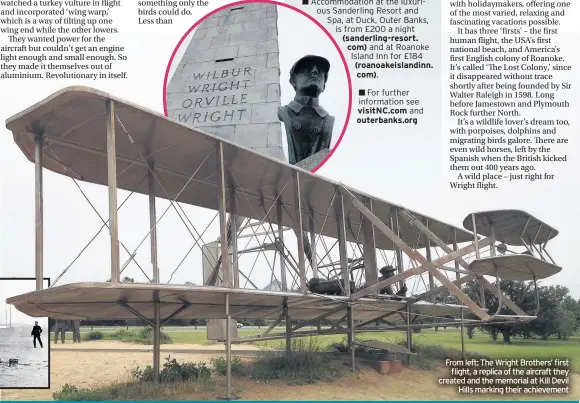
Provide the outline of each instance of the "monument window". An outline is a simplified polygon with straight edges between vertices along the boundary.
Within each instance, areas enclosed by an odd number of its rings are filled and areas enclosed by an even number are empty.
[[[224,59],[220,59],[214,61],[217,63],[231,61],[235,60],[233,59],[235,58],[226,58]]]
[[[244,7],[235,7],[237,8],[233,8],[229,11],[233,11],[240,10],[244,9]]]

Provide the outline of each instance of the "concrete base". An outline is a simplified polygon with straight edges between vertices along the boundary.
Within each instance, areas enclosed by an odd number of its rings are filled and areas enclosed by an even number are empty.
[[[299,167],[306,170],[311,171],[317,167],[328,155],[330,151],[329,149],[324,149],[314,154],[307,158],[302,160],[295,164],[295,166]]]
[[[207,323],[207,339],[221,342],[225,341],[226,337],[226,331],[227,319],[210,319]],[[236,338],[238,334],[237,330],[237,321],[232,319],[231,321],[230,336],[232,338]]]
[[[400,360],[395,360],[393,361],[373,361],[373,365],[381,375],[388,375],[402,372],[403,366]]]

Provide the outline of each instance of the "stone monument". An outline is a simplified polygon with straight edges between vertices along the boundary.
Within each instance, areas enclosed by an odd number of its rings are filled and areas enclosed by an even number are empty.
[[[277,5],[257,2],[233,5],[213,14],[198,25],[181,59],[173,61],[178,64],[166,88],[166,101],[168,117],[180,122],[213,134],[270,157],[286,161],[282,144],[282,125],[279,118],[281,103],[277,13]],[[295,149],[290,147],[291,163],[310,170],[317,165],[316,159],[327,153],[334,119],[326,113],[322,130],[324,140],[300,149],[300,154],[309,157],[305,160],[297,159]],[[316,94],[309,97],[314,101],[323,90],[328,76],[329,65],[328,61],[320,70],[324,72],[319,91],[311,91],[309,85],[303,85],[304,77],[302,62],[296,64],[291,73],[302,92]],[[216,243],[203,246],[204,285],[209,279],[220,253]],[[225,320],[213,319],[208,322],[208,340],[222,340],[225,336]],[[300,116],[301,120],[311,109],[323,113],[323,109],[317,105],[308,105]],[[220,286],[224,271],[220,268],[217,282],[209,285]],[[323,58],[314,57],[315,65],[318,69]],[[232,336],[237,333],[236,321],[232,321]],[[237,229],[245,219],[238,215]],[[228,217],[228,232],[232,226]],[[314,166],[299,165],[307,163]]]
[[[72,323],[73,339],[73,343],[81,343],[80,324],[80,320],[73,320]]]
[[[197,28],[167,87],[166,96],[168,116],[185,124],[190,125],[271,157],[285,160],[282,144],[282,129],[276,113],[281,104],[277,16],[277,5],[265,3],[247,3],[226,8],[205,19]]]
[[[302,165],[306,169],[312,169],[325,158],[329,151],[335,119],[319,104],[319,96],[324,90],[327,82],[330,65],[327,59],[320,56],[307,55],[297,61],[290,70],[290,82],[296,92],[294,99],[289,104],[278,109],[278,116],[285,126],[288,145],[288,158],[290,164]]]
[[[278,116],[278,109],[281,105],[277,12],[277,5],[257,2],[231,6],[213,14],[198,25],[166,89],[166,100],[168,117],[213,134],[270,157],[286,161],[282,145],[282,128]],[[217,263],[219,252],[215,243],[204,245],[204,285]],[[225,320],[211,319],[208,323],[208,340],[222,340],[225,335]],[[224,271],[220,267],[217,282],[212,285],[220,286]],[[236,321],[232,321],[232,335],[237,333]],[[245,218],[238,216],[237,229]],[[232,221],[228,219],[228,231]],[[209,261],[207,256],[213,256]]]
[[[208,280],[217,264],[221,252],[219,242],[212,242],[202,246],[202,258],[203,284],[207,284]],[[211,319],[207,321],[207,326],[206,331],[208,340],[212,340],[223,341],[227,332],[226,327],[227,320],[223,319]],[[214,285],[220,287],[224,287],[224,281],[223,266],[221,264],[216,281]],[[230,333],[233,338],[237,337],[237,320],[232,319]],[[230,270],[233,266],[234,260],[232,255],[230,253],[229,256]],[[233,272],[231,277],[233,280]]]
[[[68,331],[72,331],[73,335],[73,343],[81,343],[80,326],[80,320],[59,320],[55,320],[54,329],[55,330],[54,343],[58,344],[59,334],[63,345],[65,342],[65,333]]]
[[[54,343],[56,344],[58,343],[59,335],[61,336],[61,341],[64,345],[65,341],[65,333],[68,327],[68,321],[64,320],[55,320],[55,325],[54,329],[55,329]]]
[[[203,284],[207,284],[210,277],[213,272],[215,267],[218,263],[221,251],[219,242],[211,242],[202,246],[202,260],[203,280]],[[224,281],[223,265],[220,265],[220,269],[218,271],[216,280],[213,286],[223,287],[225,286]],[[229,263],[231,272],[230,277],[233,282],[233,270],[232,270],[234,262],[233,256],[230,253],[229,258]]]

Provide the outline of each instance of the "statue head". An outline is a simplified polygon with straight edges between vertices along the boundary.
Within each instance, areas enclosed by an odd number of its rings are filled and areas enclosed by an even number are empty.
[[[38,325],[38,321],[35,321],[35,325]]]
[[[307,55],[298,60],[292,67],[290,71],[290,83],[295,90],[297,95],[306,96],[317,98],[324,90],[328,78],[328,74],[330,67],[328,60],[320,56],[311,55]]]

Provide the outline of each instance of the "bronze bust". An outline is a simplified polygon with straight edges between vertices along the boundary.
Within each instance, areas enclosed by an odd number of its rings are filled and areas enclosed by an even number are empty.
[[[280,107],[278,111],[279,120],[283,122],[285,126],[288,145],[289,164],[295,164],[323,150],[330,148],[334,121],[334,117],[329,115],[327,111],[319,105],[319,95],[324,91],[328,77],[330,65],[327,59],[319,56],[307,55],[297,61],[290,70],[290,83],[296,91],[295,98],[288,105]]]

